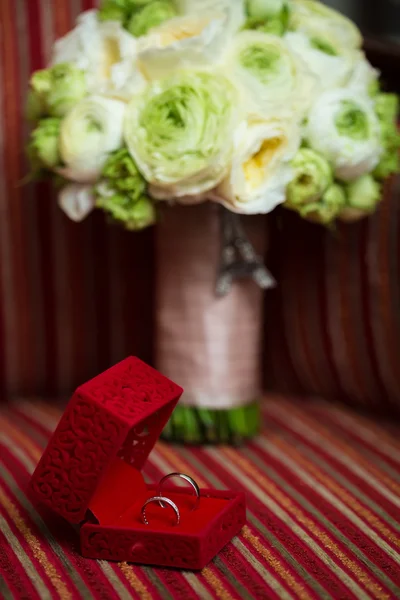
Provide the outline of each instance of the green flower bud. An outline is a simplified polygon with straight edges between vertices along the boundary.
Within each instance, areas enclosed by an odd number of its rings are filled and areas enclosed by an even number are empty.
[[[153,203],[147,196],[143,196],[138,199],[133,199],[129,194],[117,193],[113,194],[111,190],[101,184],[96,187],[97,201],[96,199],[96,206],[102,209],[111,217],[112,221],[122,224],[129,230],[140,230],[155,223],[156,217],[156,211]]]
[[[379,93],[375,99],[375,110],[381,125],[381,134],[384,151],[378,165],[373,173],[376,178],[382,180],[395,173],[400,170],[400,160],[399,156],[400,146],[400,136],[397,125],[397,119],[399,108],[399,99],[397,95],[393,94]]]
[[[397,140],[393,145],[386,147],[382,156],[379,163],[375,169],[373,173],[374,177],[379,180],[383,180],[390,176],[399,172],[400,170],[400,135],[397,135]]]
[[[346,203],[346,192],[344,186],[337,184],[333,184],[326,190],[318,202],[308,204],[300,209],[300,215],[306,219],[320,224],[327,225],[335,220]]]
[[[146,181],[140,173],[133,159],[127,150],[123,148],[111,154],[104,167],[102,173],[102,180],[110,188],[118,193],[128,194],[132,201],[136,201],[144,194],[146,187]]]
[[[154,223],[156,216],[153,203],[145,194],[147,184],[127,150],[123,148],[111,154],[102,172],[102,177],[95,189],[97,197],[96,205],[107,213],[112,221],[122,223],[128,230],[140,230]]]
[[[178,15],[178,13],[171,0],[156,0],[151,3],[144,6],[137,12],[132,15],[126,27],[127,29],[133,36],[138,37],[145,35],[151,28],[159,26],[164,22]]]
[[[333,182],[333,178],[331,166],[323,156],[312,150],[307,148],[301,148],[296,155],[292,162],[292,166],[294,171],[294,177],[287,189],[287,194],[286,207],[298,210],[306,204],[311,204],[318,202],[327,189]]]
[[[28,120],[32,122],[36,122],[40,120],[46,111],[46,106],[41,96],[37,94],[30,90],[27,95],[26,108],[26,116]]]
[[[30,142],[28,146],[28,154],[34,171],[43,168],[52,169],[60,164],[59,143],[60,119],[56,118],[47,118],[40,121],[36,129],[32,132]]]
[[[381,198],[381,186],[370,174],[366,174],[347,185],[347,205],[340,211],[339,218],[344,221],[355,221],[367,216],[375,211],[377,205]]]
[[[152,225],[156,222],[156,212],[154,204],[148,197],[144,196],[132,207],[129,218],[126,222],[126,228],[131,231],[138,231]]]
[[[45,116],[63,117],[73,106],[85,96],[87,91],[85,75],[83,71],[69,63],[62,63],[51,68],[39,71],[33,74],[30,84],[31,88],[28,98],[28,117],[36,119]]]

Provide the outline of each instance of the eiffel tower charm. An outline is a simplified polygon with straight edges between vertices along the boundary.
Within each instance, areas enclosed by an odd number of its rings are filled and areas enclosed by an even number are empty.
[[[239,215],[231,212],[221,206],[220,211],[221,237],[222,243],[221,261],[216,288],[216,294],[221,297],[228,294],[235,280],[246,278],[251,278],[260,288],[265,289],[275,287],[276,283],[272,276],[264,266],[262,258],[257,255],[254,248],[248,238],[241,223]]]

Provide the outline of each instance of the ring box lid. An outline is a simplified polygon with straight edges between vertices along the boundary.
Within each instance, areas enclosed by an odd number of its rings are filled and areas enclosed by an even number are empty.
[[[142,481],[141,470],[184,390],[136,357],[129,357],[78,388],[72,397],[31,479],[30,486],[36,498],[75,525],[85,520],[89,509],[103,504],[100,494],[110,496],[114,480],[125,476],[131,493],[113,495],[113,510],[117,515],[124,510],[125,504],[135,490],[135,478]]]

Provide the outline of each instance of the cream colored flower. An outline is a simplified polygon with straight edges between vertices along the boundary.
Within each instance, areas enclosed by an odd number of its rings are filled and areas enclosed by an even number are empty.
[[[241,134],[238,139],[229,174],[217,188],[215,192],[214,199],[220,202],[232,211],[245,214],[268,213],[285,200],[287,186],[293,176],[293,171],[289,163],[299,148],[301,139],[300,130],[296,124],[272,119],[268,120],[259,119],[250,122],[243,126]]]
[[[226,15],[221,12],[214,12],[207,15],[190,15],[173,18],[158,27],[151,30],[148,35],[138,39],[138,59],[141,70],[148,79],[156,79],[164,77],[170,72],[187,68],[196,68],[200,66],[206,66],[217,62],[220,58],[226,41],[224,31],[227,24]]]
[[[120,23],[111,21],[100,22],[97,17],[97,10],[85,11],[78,19],[76,27],[69,33],[55,42],[52,60],[52,65],[68,62],[73,63],[85,72],[89,93],[101,94],[124,100],[128,100],[133,94],[141,90],[145,84],[145,80],[137,66],[137,43],[134,37],[125,31]]]

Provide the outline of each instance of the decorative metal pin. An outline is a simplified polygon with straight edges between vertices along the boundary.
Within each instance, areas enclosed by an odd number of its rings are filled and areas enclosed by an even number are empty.
[[[263,289],[267,289],[275,287],[276,283],[272,276],[268,271],[263,263],[262,258],[257,255],[243,228],[239,215],[220,207],[220,214],[221,236],[222,243],[221,260],[216,288],[216,295],[222,297],[228,294],[235,280],[245,278],[251,278],[257,285]]]

